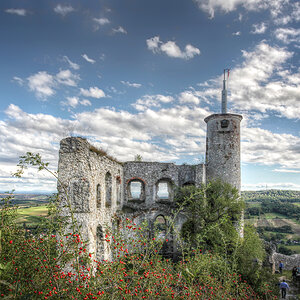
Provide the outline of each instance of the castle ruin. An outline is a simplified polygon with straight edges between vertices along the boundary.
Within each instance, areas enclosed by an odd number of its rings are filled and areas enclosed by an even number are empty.
[[[148,220],[149,224],[154,224],[155,221],[167,226],[167,216],[171,215],[174,208],[174,193],[175,187],[181,187],[187,185],[193,185],[197,187],[216,178],[228,183],[240,190],[241,181],[240,170],[240,124],[242,115],[227,113],[227,96],[225,75],[224,71],[222,98],[222,112],[218,114],[213,114],[204,119],[207,124],[206,153],[206,164],[188,165],[177,165],[170,163],[135,161],[120,163],[94,147],[85,139],[77,137],[69,137],[62,140],[60,144],[58,172],[59,181],[58,189],[63,207],[68,196],[71,203],[75,217],[82,228],[81,230],[85,239],[89,241],[89,252],[96,253],[98,259],[109,259],[109,252],[105,250],[104,235],[104,230],[107,225],[112,227],[112,218],[118,211],[139,223],[143,220]],[[180,229],[185,221],[184,215],[176,218],[176,228]],[[170,253],[176,249],[176,240],[168,237],[171,246]],[[67,209],[64,214],[68,214]],[[67,187],[66,191],[63,187]]]

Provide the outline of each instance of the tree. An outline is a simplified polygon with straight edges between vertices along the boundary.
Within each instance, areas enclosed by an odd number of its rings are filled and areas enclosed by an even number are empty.
[[[134,161],[141,162],[143,159],[141,155],[139,154],[137,154],[136,156],[135,154]]]
[[[182,207],[182,211],[186,218],[186,222],[182,225],[182,236],[186,242],[190,243],[191,247],[201,247],[219,252],[232,253],[234,249],[237,240],[239,236],[237,228],[244,206],[244,204],[240,197],[238,190],[227,183],[217,180],[209,183],[199,188],[192,186],[186,186],[179,189],[175,196],[175,200],[180,207]]]

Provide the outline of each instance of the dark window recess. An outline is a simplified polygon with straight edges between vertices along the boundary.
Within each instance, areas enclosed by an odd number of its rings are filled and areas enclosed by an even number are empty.
[[[227,128],[229,124],[229,120],[222,120],[221,123],[221,128]]]

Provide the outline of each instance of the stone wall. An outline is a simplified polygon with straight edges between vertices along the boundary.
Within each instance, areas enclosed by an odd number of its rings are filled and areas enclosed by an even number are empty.
[[[293,270],[291,269],[295,266],[299,266],[300,264],[300,254],[288,255],[286,255],[279,253],[276,252],[272,254],[271,259],[275,270],[278,270],[279,268],[279,263],[281,260],[284,265],[284,269],[287,270]]]
[[[105,248],[103,238],[105,225],[111,225],[111,218],[122,205],[124,192],[123,189],[123,165],[109,158],[89,144],[84,138],[67,138],[62,140],[60,146],[58,170],[58,190],[60,194],[60,202],[63,209],[63,215],[69,215],[69,209],[65,207],[68,198],[70,202],[76,219],[82,226],[82,230],[83,238],[89,240],[89,252],[100,252],[99,248]],[[109,253],[103,253],[107,257]]]

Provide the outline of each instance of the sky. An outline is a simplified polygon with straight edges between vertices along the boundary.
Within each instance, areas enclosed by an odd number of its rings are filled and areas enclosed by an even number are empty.
[[[242,190],[281,189],[300,190],[300,2],[291,0],[96,0],[51,1],[45,0],[1,0],[0,7],[0,191],[33,192],[51,192],[56,190],[56,180],[50,174],[29,168],[21,179],[10,176],[16,170],[19,157],[27,152],[40,153],[45,162],[49,162],[51,170],[56,170],[60,140],[68,136],[82,136],[121,161],[133,160],[136,155],[141,155],[144,161],[154,161],[195,164],[205,162],[206,125],[203,118],[213,113],[220,113],[223,69],[231,68],[228,83],[228,112],[243,114],[241,129]]]

